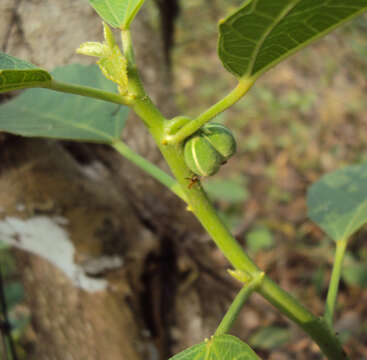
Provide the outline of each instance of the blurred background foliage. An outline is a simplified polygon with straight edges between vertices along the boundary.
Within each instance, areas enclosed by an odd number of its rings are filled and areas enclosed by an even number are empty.
[[[303,50],[262,77],[244,99],[216,119],[232,129],[237,139],[238,153],[213,177],[204,180],[204,185],[223,218],[259,266],[282,286],[293,293],[318,314],[322,313],[333,259],[334,243],[306,217],[306,189],[324,174],[346,165],[367,162],[367,16],[364,15],[345,25],[322,40]],[[176,22],[175,43],[172,54],[173,77],[177,105],[181,114],[195,116],[225,95],[235,86],[236,80],[223,68],[217,55],[217,21],[243,2],[239,0],[186,0],[180,2],[181,10]],[[354,236],[346,256],[338,307],[336,327],[341,339],[347,345],[352,359],[367,358],[367,229]],[[294,329],[278,315],[271,314],[266,318],[253,318],[249,311],[247,315],[252,324],[251,335],[247,340],[261,356],[267,359],[289,359],[284,354],[288,345],[294,353],[309,346],[309,340],[303,338],[296,343],[292,337]],[[31,316],[22,304],[24,288],[17,280],[13,258],[7,247],[0,243],[0,261],[8,306],[19,358],[25,358],[21,337],[26,330]],[[156,9],[156,21],[158,29],[159,15]],[[147,2],[146,6],[154,7],[153,2]],[[6,359],[0,350],[0,360]],[[317,359],[318,350],[315,346],[314,353]]]
[[[318,313],[322,314],[334,251],[334,243],[315,225],[307,218],[306,199],[307,188],[324,174],[344,166],[367,161],[367,16],[363,15],[272,69],[259,80],[245,98],[232,108],[219,116],[216,121],[223,122],[233,130],[238,144],[238,154],[213,177],[204,180],[204,185],[225,220],[256,262],[284,287],[294,293]],[[236,80],[223,69],[217,55],[217,21],[228,14],[233,7],[240,5],[243,1],[205,0],[187,0],[181,2],[181,12],[177,23],[173,62],[176,101],[182,114],[195,116],[217,101],[235,86]],[[346,257],[339,301],[336,326],[341,338],[351,350],[351,358],[360,358],[367,355],[367,231],[362,229],[352,240]],[[272,350],[286,343],[291,337],[291,331],[282,325],[270,324],[266,329],[258,327],[248,341],[268,359]],[[273,351],[271,358],[278,359]]]

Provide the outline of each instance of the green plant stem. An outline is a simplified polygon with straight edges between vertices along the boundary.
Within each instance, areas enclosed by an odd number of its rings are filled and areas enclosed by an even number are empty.
[[[163,133],[164,125],[167,121],[154,104],[146,93],[141,81],[140,76],[135,61],[135,57],[132,42],[131,33],[129,29],[121,30],[121,37],[124,53],[127,60],[128,82],[128,93],[134,97],[133,109],[144,122],[155,139],[157,141],[161,142],[161,137]]]
[[[124,56],[125,56],[130,66],[135,66],[136,68],[136,64],[134,52],[133,48],[132,43],[131,33],[129,29],[123,29],[125,30],[121,30],[121,39],[123,47]]]
[[[321,350],[329,359],[336,360],[345,360],[347,359],[339,342],[335,335],[322,319],[316,317],[304,307],[293,297],[287,292],[282,289],[269,278],[265,275],[260,287],[256,290],[280,311],[290,319],[299,325],[319,346]],[[222,252],[235,268],[243,271],[247,273],[252,277],[258,276],[260,271],[257,267],[245,253],[242,248],[219,218],[203,190],[200,185],[194,186],[190,191],[185,189],[182,177],[174,167],[177,167],[177,158],[174,166],[171,166],[173,172],[186,191],[190,207]],[[166,160],[171,164],[171,159]]]
[[[234,104],[238,101],[249,91],[253,84],[254,80],[250,78],[242,78],[239,82],[236,88],[226,96],[195,119],[189,122],[180,129],[173,135],[168,135],[162,140],[166,144],[177,144],[181,142],[188,137],[200,129],[203,125],[211,120],[216,116]]]
[[[132,43],[131,33],[129,29],[121,30],[121,40],[122,42],[124,55],[127,61],[128,81],[128,93],[133,95],[133,96],[145,98],[146,94],[144,88],[141,82],[140,76],[136,65],[134,52],[133,48]]]
[[[179,116],[170,120],[169,121],[166,126],[166,132],[168,135],[172,135],[173,134],[183,126],[193,120],[193,119],[190,118],[185,116]]]
[[[189,182],[188,178],[192,177],[192,172],[187,168],[183,156],[182,146],[178,145],[162,145],[162,130],[157,132],[157,127],[152,127],[152,134],[156,142],[177,180],[186,194],[189,204],[189,208],[196,216],[225,256],[234,267],[247,273],[252,277],[258,276],[261,272],[243,250],[239,243],[238,243],[218,216],[213,206],[207,197],[199,182],[190,189],[188,187]],[[306,309],[288,293],[282,289],[271,280],[265,276],[261,285],[257,291],[285,315],[296,323],[310,335],[313,340],[317,343],[324,354],[331,360],[345,360],[347,359],[337,338],[323,320],[316,317]],[[161,115],[156,109],[152,109],[148,103],[137,101],[134,108],[140,116],[146,116],[145,122],[158,123],[162,120]]]
[[[132,106],[134,102],[133,98],[126,96],[118,95],[120,94],[105,91],[90,87],[68,83],[62,82],[53,79],[49,82],[42,86],[51,90],[79,95],[99,99],[110,102],[130,106]]]
[[[336,249],[333,268],[327,296],[325,312],[324,317],[326,322],[331,329],[333,326],[333,320],[336,302],[338,292],[341,273],[343,261],[347,245],[348,239],[342,239],[336,242]]]
[[[323,319],[315,316],[306,309],[287,292],[282,289],[268,277],[265,277],[262,283],[261,287],[259,287],[258,292],[287,317],[299,325],[318,345],[326,357],[331,360],[347,360],[348,358],[341,345],[339,340]]]
[[[264,277],[265,273],[261,273],[257,278],[254,278],[244,285],[233,301],[218,327],[214,335],[222,335],[228,333],[232,327],[239,314],[245,303],[251,295],[261,283]]]
[[[261,272],[243,250],[241,246],[231,234],[226,225],[222,222],[199,182],[192,187],[188,189],[189,181],[193,174],[189,169],[184,161],[182,144],[169,144],[164,141],[165,133],[165,127],[168,122],[163,116],[145,93],[135,64],[131,42],[130,34],[122,30],[122,38],[125,55],[128,59],[129,89],[134,90],[136,97],[133,108],[136,113],[140,116],[149,129],[171,170],[186,195],[189,206],[189,210],[193,212],[225,256],[234,267],[245,272],[253,278],[260,276]],[[310,335],[313,340],[317,343],[324,354],[331,360],[346,360],[347,358],[338,340],[324,320],[316,317],[306,309],[288,293],[282,289],[265,275],[257,291],[285,315],[294,321]],[[240,87],[225,98],[226,100],[220,102],[203,114],[201,118],[206,121],[238,100],[251,87],[252,83],[242,84]],[[193,122],[189,123],[176,133],[177,135]],[[182,139],[193,133],[186,132]],[[192,127],[190,131],[196,132]]]
[[[122,141],[116,141],[110,145],[117,150],[120,154],[140,168],[149,174],[155,179],[168,188],[184,201],[187,202],[186,196],[182,190],[180,186],[172,177],[162,170],[141,156],[136,153],[131,149]]]
[[[200,184],[196,184],[189,190],[187,186],[189,181],[186,179],[192,175],[184,161],[181,148],[173,145],[162,146],[159,136],[155,136],[156,141],[176,178],[185,192],[189,203],[189,208],[196,216],[225,256],[234,267],[247,273],[252,277],[257,277],[261,272],[243,250],[239,244],[234,238],[219,217],[205,193]],[[288,293],[282,289],[265,275],[262,283],[257,290],[262,295],[280,311],[306,331],[319,346],[323,353],[331,360],[345,360],[347,359],[337,338],[323,320],[316,317],[306,309],[295,299]]]
[[[172,171],[186,194],[190,209],[196,216],[225,256],[234,267],[247,273],[252,277],[258,276],[261,272],[247,255],[239,244],[234,238],[219,217],[205,193],[200,184],[196,184],[190,189],[187,188],[188,182],[187,178],[191,176],[192,174],[184,162],[182,151],[182,147],[175,145],[162,146],[161,137],[153,135],[156,140],[157,144],[160,148]],[[345,360],[347,359],[337,338],[323,320],[316,317],[306,309],[295,299],[288,293],[282,289],[266,276],[265,276],[260,287],[257,291],[262,295],[281,312],[296,323],[309,334],[312,339],[318,344],[322,352],[331,360]],[[139,103],[135,106],[139,107]]]

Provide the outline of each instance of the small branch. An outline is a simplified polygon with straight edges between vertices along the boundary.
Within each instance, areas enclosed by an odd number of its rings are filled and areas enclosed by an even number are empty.
[[[343,239],[336,242],[336,251],[335,255],[333,268],[330,282],[327,296],[325,313],[324,315],[324,319],[331,329],[333,328],[333,320],[335,308],[339,286],[342,267],[345,252],[347,244],[347,239]]]
[[[130,66],[136,66],[135,56],[133,48],[132,43],[131,33],[129,29],[125,29],[127,30],[121,30],[121,39],[123,47],[123,52]]]
[[[253,278],[249,283],[245,284],[239,293],[238,293],[218,327],[214,335],[220,335],[228,333],[232,327],[239,314],[245,303],[251,295],[261,283],[264,277],[265,273],[260,273],[257,277]]]
[[[249,257],[221,220],[212,204],[207,197],[199,182],[189,189],[187,178],[193,175],[184,161],[181,147],[175,145],[198,130],[201,126],[239,100],[253,85],[254,79],[242,79],[236,88],[226,97],[194,120],[185,125],[169,138],[165,132],[167,121],[145,93],[144,89],[134,62],[134,58],[129,55],[131,44],[130,34],[122,30],[122,38],[125,56],[128,58],[129,92],[137,96],[136,97],[133,109],[144,121],[176,178],[187,198],[190,210],[194,213],[203,226],[211,236],[216,244],[231,263],[235,269],[241,270],[255,278],[262,272]],[[288,293],[283,290],[267,277],[265,275],[260,285],[256,290],[285,315],[294,321],[308,333],[330,360],[346,360],[347,358],[336,336],[329,328],[323,319],[319,319],[306,309]]]
[[[189,209],[193,212],[224,255],[236,269],[244,271],[254,278],[262,272],[244,251],[242,247],[232,235],[226,226],[221,220],[212,204],[207,197],[199,182],[188,190],[188,183],[187,178],[192,175],[185,162],[180,147],[173,145],[163,145],[164,133],[164,125],[166,121],[154,104],[148,98],[137,98],[133,109],[143,120],[148,127],[162,153],[185,194],[188,201]],[[324,354],[331,360],[346,360],[347,358],[339,341],[323,320],[316,317],[288,293],[283,290],[267,277],[265,276],[257,291],[285,315],[296,323],[309,334],[320,347]],[[192,123],[191,122],[178,131],[176,135]]]
[[[167,135],[171,135],[175,133],[181,128],[188,123],[194,119],[184,116],[178,116],[174,118],[170,120],[169,120],[165,126],[165,132]]]
[[[128,93],[134,96],[135,100],[133,108],[137,115],[142,119],[149,129],[156,141],[162,137],[163,125],[166,120],[153,103],[149,96],[146,93],[143,85],[136,65],[134,52],[130,29],[121,30],[121,39],[123,47],[123,51],[124,55],[127,60],[128,82]]]
[[[128,79],[128,93],[135,95],[137,97],[143,98],[147,96],[144,89],[143,85],[142,85],[140,77],[136,64],[134,51],[132,43],[131,33],[129,29],[121,30],[121,39],[123,47],[123,53],[127,61]]]
[[[330,360],[345,360],[349,359],[345,353],[339,340],[335,334],[326,323],[323,318],[317,317],[310,312],[300,303],[294,299],[292,295],[281,288],[269,278],[265,277],[260,287],[256,291],[258,292],[274,306],[291,320],[298,324],[318,345],[325,356]]]
[[[144,158],[139,155],[129,148],[126,144],[121,141],[115,141],[112,145],[119,153],[137,166],[144,171],[149,174],[155,179],[168,188],[185,202],[187,202],[186,196],[182,190],[180,185],[170,176],[162,170]]]
[[[211,120],[219,114],[230,107],[242,98],[250,89],[254,83],[253,79],[244,78],[240,80],[237,86],[234,90],[221,100],[196,118],[185,125],[173,135],[167,135],[163,140],[163,144],[177,144],[181,142],[188,137],[200,129],[203,125]]]
[[[105,91],[95,88],[79,85],[69,83],[61,82],[54,79],[47,83],[43,87],[51,90],[79,95],[98,99],[114,103],[130,106],[134,105],[134,98],[130,96],[123,96],[116,93],[109,92]]]

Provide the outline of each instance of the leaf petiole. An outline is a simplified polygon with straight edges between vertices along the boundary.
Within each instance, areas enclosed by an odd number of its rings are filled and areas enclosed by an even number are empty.
[[[348,239],[342,239],[336,242],[336,249],[333,268],[327,296],[325,313],[324,318],[326,322],[331,329],[333,326],[333,319],[337,297],[339,286],[342,267],[344,257],[347,245]]]
[[[229,331],[233,325],[245,303],[253,292],[260,286],[263,279],[266,273],[262,272],[253,277],[247,284],[246,283],[237,295],[232,303],[229,308],[218,327],[214,335],[221,335],[229,332]]]
[[[234,89],[226,96],[203,113],[193,120],[189,122],[180,129],[173,135],[166,135],[163,140],[163,144],[178,144],[197,131],[205,124],[240,100],[251,88],[255,81],[254,79],[250,78],[241,78],[239,82],[235,89]]]
[[[95,88],[63,82],[52,79],[51,81],[40,87],[47,88],[51,90],[79,95],[98,99],[103,100],[109,102],[120,104],[128,106],[133,106],[134,102],[134,97],[128,95],[126,96],[119,95],[119,94],[106,91]]]

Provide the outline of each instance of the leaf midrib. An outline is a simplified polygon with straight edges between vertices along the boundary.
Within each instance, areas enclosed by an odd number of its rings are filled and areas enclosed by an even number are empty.
[[[106,0],[106,4],[107,4],[109,10],[113,17],[116,21],[119,26],[120,22],[120,21],[115,13],[115,11],[113,9],[112,5],[110,4],[110,0]]]
[[[4,86],[0,85],[0,90],[4,90],[11,89],[15,88],[15,87],[19,89],[23,87],[19,87],[24,84],[24,86],[25,88],[36,87],[39,85],[45,83],[43,82],[47,82],[47,80],[44,81],[40,80],[41,81],[31,82],[24,82],[8,83]]]
[[[61,123],[70,127],[72,127],[83,130],[87,130],[93,134],[95,134],[105,138],[109,140],[109,141],[113,141],[115,138],[108,135],[108,134],[101,131],[92,127],[87,124],[73,123],[67,122],[60,118],[54,115],[50,116],[50,114],[44,114],[34,111],[33,111],[27,107],[17,105],[17,107],[24,111],[37,116],[41,118],[51,119]]]
[[[264,67],[260,69],[257,73],[253,74],[251,78],[256,79],[272,67],[308,45],[313,42],[327,34],[337,27],[364,12],[367,10],[367,6],[363,6],[360,10],[336,23],[332,26],[328,28],[323,31],[316,33],[318,34],[301,43],[300,44],[273,61],[269,63]]]
[[[124,25],[124,26],[128,25],[126,24],[128,16],[126,15],[129,13],[132,2],[132,0],[129,0],[127,6],[125,14]]]
[[[251,57],[249,68],[247,72],[243,77],[248,77],[252,74],[254,67],[256,61],[261,48],[268,36],[284,17],[288,15],[288,13],[302,0],[295,0],[295,1],[285,8],[274,20],[274,21],[268,29],[261,37],[258,42],[258,44],[255,48],[253,55]]]

